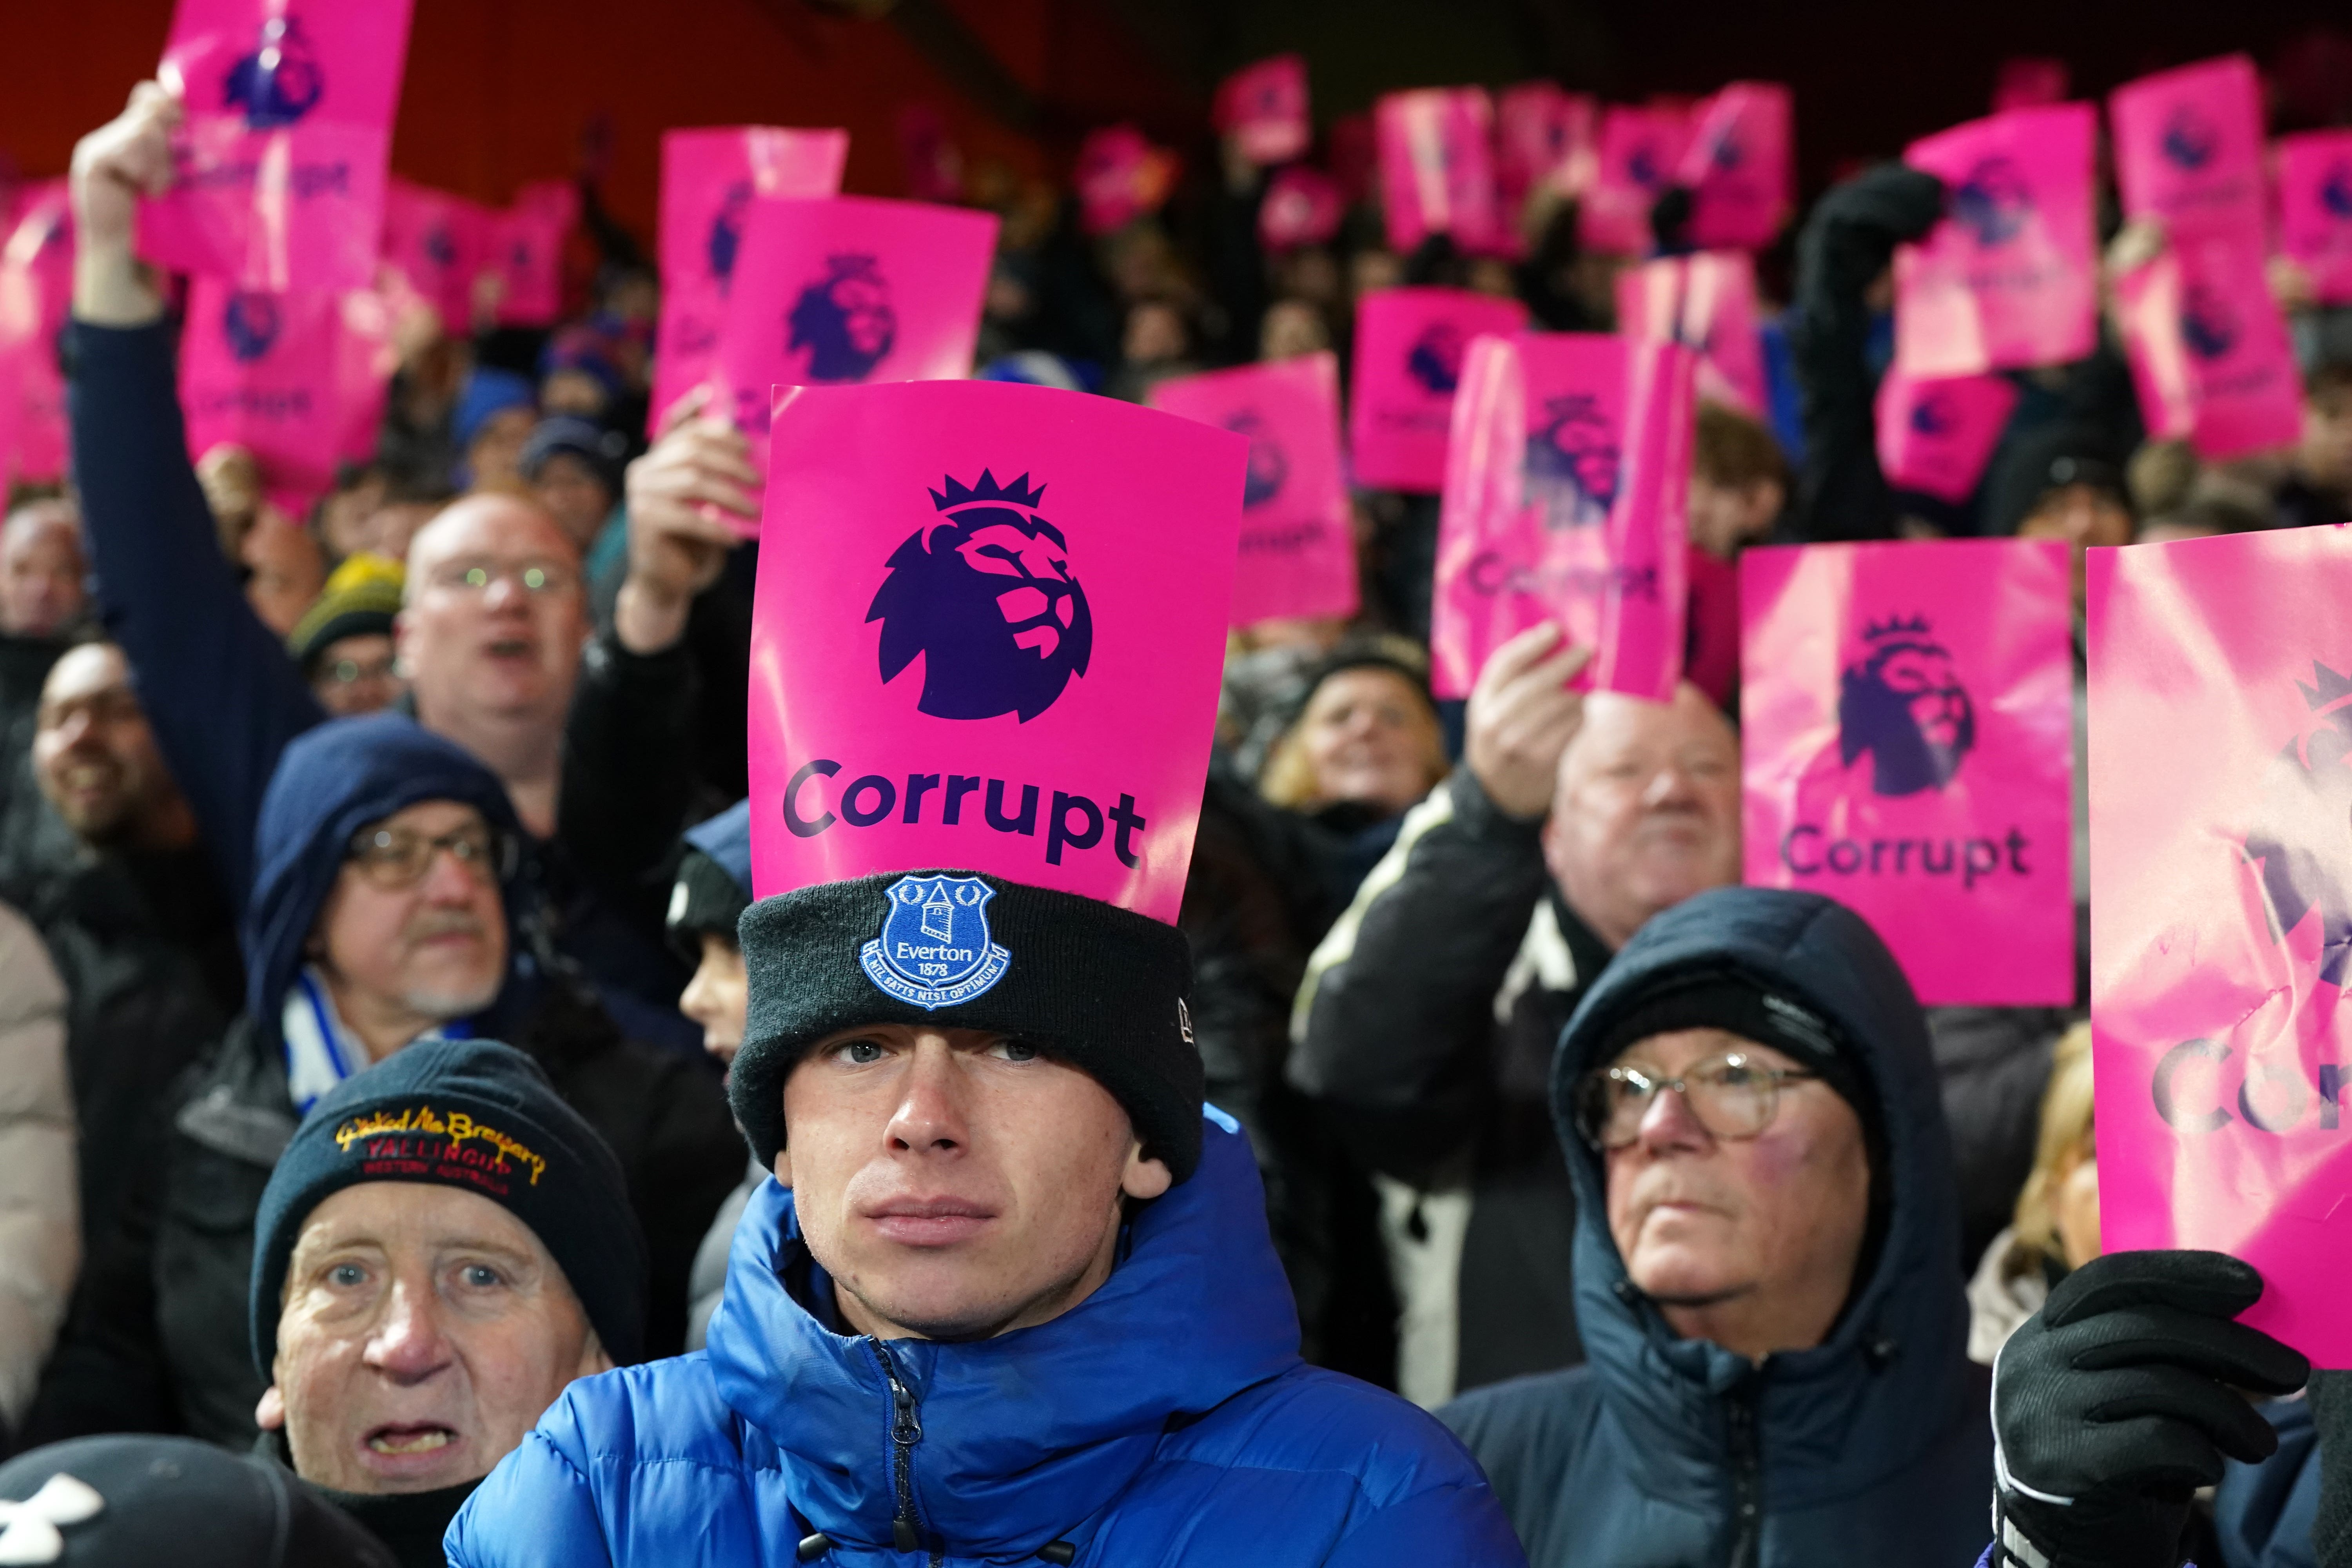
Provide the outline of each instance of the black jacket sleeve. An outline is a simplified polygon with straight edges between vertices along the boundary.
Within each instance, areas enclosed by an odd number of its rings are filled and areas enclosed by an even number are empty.
[[[695,716],[697,677],[693,657],[683,644],[652,655],[632,653],[607,629],[592,639],[584,653],[567,726],[557,834],[571,862],[606,903],[658,941],[670,882],[662,875],[690,811],[696,783]]]
[[[1393,847],[1311,958],[1293,1020],[1297,1037],[1288,1069],[1292,1084],[1316,1099],[1359,1158],[1383,1173],[1420,1184],[1471,1143],[1494,1089],[1495,1001],[1549,880],[1536,823],[1510,819],[1495,805],[1465,767],[1410,812]]]
[[[1936,176],[1897,163],[1880,165],[1832,189],[1822,200],[1799,237],[1796,296],[1790,316],[1790,339],[1800,390],[1805,447],[1796,515],[1806,541],[1891,538],[1896,512],[1876,457],[1874,409],[1875,384],[1865,359],[1871,313],[1864,297],[1872,280],[1887,266],[1897,242],[1918,238],[1941,215],[1944,185]]]
[[[165,323],[122,331],[77,322],[70,412],[74,463],[104,626],[126,654],[164,761],[194,810],[236,913],[241,914],[251,885],[254,831],[263,795],[285,745],[326,716],[277,637],[256,617],[218,544],[215,523],[190,461],[177,395],[171,328]]]

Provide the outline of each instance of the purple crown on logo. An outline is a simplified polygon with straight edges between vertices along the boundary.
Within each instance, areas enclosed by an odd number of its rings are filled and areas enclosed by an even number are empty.
[[[1042,500],[1045,486],[1031,487],[1027,472],[1007,484],[996,481],[991,471],[985,468],[975,484],[966,486],[949,475],[944,480],[944,489],[929,489],[937,510],[946,512],[973,502],[1002,501],[1033,510]]]

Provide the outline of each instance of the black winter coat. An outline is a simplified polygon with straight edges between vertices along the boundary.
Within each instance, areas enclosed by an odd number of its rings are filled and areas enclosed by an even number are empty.
[[[1952,1164],[1923,1016],[1898,966],[1861,919],[1826,898],[1734,887],[1708,891],[1653,919],[1579,1005],[1550,1074],[1558,1132],[1581,1204],[1576,1235],[1577,1313],[1589,1363],[1478,1391],[1439,1412],[1485,1467],[1536,1568],[1811,1568],[1828,1563],[1966,1568],[1982,1550],[1992,1478],[1986,1373],[1968,1362]],[[1882,1237],[1825,1344],[1752,1363],[1706,1341],[1677,1339],[1631,1281],[1603,1217],[1605,1181],[1600,1157],[1576,1135],[1566,1114],[1569,1094],[1632,997],[1658,974],[1729,968],[1825,1016],[1854,1050],[1884,1118],[1885,1150],[1875,1168],[1887,1184]]]
[[[273,1165],[298,1125],[280,1052],[241,1017],[218,1048],[183,1079],[183,1091],[126,1158],[137,1163],[117,1227],[86,1265],[80,1289],[24,1434],[26,1446],[103,1431],[181,1432],[243,1449],[255,1442],[254,1407],[267,1382],[255,1367],[247,1318],[256,1214]],[[541,1064],[558,1090],[598,1130],[618,1156],[649,1251],[647,1353],[657,1357],[682,1350],[688,1274],[695,1247],[741,1172],[742,1148],[716,1078],[703,1063],[624,1040],[602,1007],[572,983],[546,984],[510,1039]]]

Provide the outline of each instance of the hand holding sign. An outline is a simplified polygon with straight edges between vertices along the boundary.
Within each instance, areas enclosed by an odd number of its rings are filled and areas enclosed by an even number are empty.
[[[760,475],[750,463],[747,439],[720,419],[704,416],[711,395],[708,386],[697,388],[677,405],[663,434],[651,449],[630,465],[625,479],[630,566],[615,605],[614,632],[632,651],[648,654],[670,647],[681,637],[694,597],[716,581],[732,547],[757,534]]]
[[[1505,815],[1524,820],[1542,817],[1549,809],[1561,755],[1582,724],[1585,695],[1568,687],[1592,659],[1592,648],[1569,646],[1559,626],[1549,621],[1523,631],[1499,647],[1480,674],[1467,703],[1464,760],[1487,796]]]

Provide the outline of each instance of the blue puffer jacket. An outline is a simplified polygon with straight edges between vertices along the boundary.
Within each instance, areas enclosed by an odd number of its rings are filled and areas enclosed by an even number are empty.
[[[1268,1235],[1254,1159],[1233,1124],[1213,1114],[1195,1176],[1140,1211],[1109,1281],[1076,1309],[1044,1325],[978,1342],[884,1342],[832,1331],[831,1286],[801,1241],[790,1192],[769,1181],[754,1196],[736,1236],[726,1293],[703,1352],[579,1381],[476,1491],[445,1541],[454,1568],[541,1564],[754,1568],[799,1563],[798,1543],[821,1531],[834,1544],[810,1557],[829,1566],[1074,1563],[1084,1568],[1251,1564],[1520,1564],[1525,1560],[1478,1468],[1435,1421],[1392,1396],[1299,1361],[1296,1315]]]
[[[1484,1466],[1538,1568],[1814,1568],[1830,1563],[1959,1568],[1975,1562],[1985,1542],[1992,1484],[1988,1382],[1966,1357],[1955,1173],[1922,1014],[1894,959],[1857,915],[1829,900],[1803,893],[1733,887],[1701,894],[1653,919],[1619,954],[1569,1024],[1553,1067],[1552,1100],[1579,1205],[1575,1268],[1578,1321],[1588,1365],[1478,1389],[1441,1412]],[[1632,1284],[1606,1223],[1602,1164],[1568,1121],[1568,1094],[1621,1012],[1662,976],[1697,972],[1734,973],[1826,1016],[1853,1047],[1884,1114],[1887,1203],[1878,1258],[1823,1346],[1752,1363],[1707,1342],[1678,1339]]]

